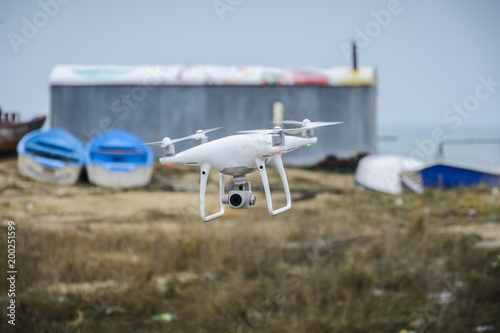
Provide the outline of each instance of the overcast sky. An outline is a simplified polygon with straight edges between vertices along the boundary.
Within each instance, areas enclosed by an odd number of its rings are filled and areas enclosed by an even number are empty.
[[[0,104],[4,109],[21,111],[24,118],[41,113],[48,114],[50,109],[48,78],[53,67],[58,64],[198,64],[296,66],[314,65],[323,67],[352,65],[342,48],[355,37],[358,41],[360,66],[376,66],[378,77],[378,124],[420,124],[432,126],[500,126],[500,45],[498,41],[500,2],[493,0],[474,1],[464,0],[372,0],[368,1],[298,0],[161,0],[126,1],[68,0],[14,1],[2,1],[0,15]]]

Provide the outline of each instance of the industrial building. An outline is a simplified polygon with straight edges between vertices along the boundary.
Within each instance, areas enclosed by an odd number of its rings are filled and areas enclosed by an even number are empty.
[[[271,128],[280,120],[302,120],[307,117],[312,121],[343,121],[343,124],[315,130],[319,139],[316,145],[287,154],[284,159],[286,165],[313,166],[326,161],[355,160],[376,150],[376,101],[377,93],[375,69],[370,67],[354,69],[341,67],[323,68],[285,68],[254,66],[91,66],[63,65],[54,67],[50,77],[51,95],[51,126],[65,128],[85,142],[94,136],[114,128],[125,129],[147,141],[157,141],[166,136],[176,138],[195,133],[199,129],[224,127],[218,131],[209,133],[210,140],[233,134],[240,130]],[[193,146],[193,142],[183,142],[175,145],[177,151]]]

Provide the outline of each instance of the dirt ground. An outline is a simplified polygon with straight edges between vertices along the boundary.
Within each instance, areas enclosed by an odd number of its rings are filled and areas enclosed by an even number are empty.
[[[120,190],[107,189],[92,185],[86,179],[85,174],[76,186],[60,186],[34,182],[19,175],[15,155],[0,159],[0,205],[4,221],[9,220],[21,221],[31,228],[74,228],[84,224],[87,228],[103,228],[119,220],[121,227],[133,229],[138,226],[138,222],[145,221],[156,215],[170,217],[182,216],[183,223],[203,223],[199,215],[199,176],[197,168],[178,166],[167,166],[156,165],[154,175],[150,185],[140,189]],[[334,174],[326,172],[287,168],[287,175],[291,186],[293,201],[297,203],[310,197],[317,199],[306,203],[312,208],[329,197],[344,193],[353,195],[362,191],[354,184],[353,174]],[[485,223],[483,224],[457,225],[442,226],[441,231],[469,234],[476,233],[483,238],[479,246],[500,247],[500,223]],[[218,176],[212,171],[207,191],[207,213],[215,213],[218,209]],[[258,173],[252,173],[247,176],[259,198],[258,205],[252,208],[261,214],[268,211]],[[271,167],[268,171],[273,192],[274,207],[285,204],[278,173]],[[246,215],[254,216],[246,210],[226,210],[226,214],[220,221],[244,220]],[[162,228],[173,231],[179,228],[179,220],[162,223]],[[486,201],[498,202],[500,198],[493,196],[487,196]],[[226,186],[232,181],[226,176]],[[462,215],[467,216],[465,208]],[[499,217],[489,216],[494,219]]]
[[[500,197],[487,188],[427,192],[422,195],[406,194],[398,197],[362,191],[354,185],[353,175],[288,168],[287,174],[292,191],[292,211],[273,217],[269,216],[258,173],[249,175],[258,204],[248,210],[226,210],[224,217],[207,223],[202,222],[199,211],[199,172],[198,168],[156,166],[151,184],[141,189],[116,190],[97,187],[82,179],[77,185],[67,187],[36,183],[19,176],[15,156],[0,158],[0,216],[4,231],[0,245],[4,253],[8,220],[16,223],[18,276],[16,298],[18,305],[18,330],[34,332],[156,332],[275,331],[286,326],[288,331],[344,332],[388,331],[445,331],[462,325],[472,330],[481,325],[500,329],[499,319],[483,309],[500,309],[499,249],[500,245]],[[441,304],[440,318],[429,320],[426,306],[443,287],[443,280],[460,289],[460,301]],[[268,170],[275,208],[285,204],[278,173],[272,167]],[[208,190],[207,212],[218,210],[218,176],[211,172]],[[153,316],[165,312],[177,314],[177,322],[155,323]],[[2,282],[1,304],[7,301],[7,284]],[[475,309],[472,317],[462,315],[463,306]],[[475,283],[474,292],[460,288]],[[2,328],[9,328],[3,312]],[[0,262],[5,267],[4,254]]]
[[[173,217],[174,222],[163,221],[160,227],[173,231],[179,228],[179,216],[183,223],[203,224],[199,211],[199,168],[176,166],[169,167],[157,165],[150,185],[140,189],[120,190],[108,189],[94,186],[84,178],[75,186],[60,186],[34,182],[19,175],[15,157],[0,160],[0,185],[2,216],[3,220],[12,220],[24,223],[31,228],[44,228],[55,229],[84,227],[94,229],[104,228],[119,221],[121,227],[133,229],[157,216],[164,217]],[[311,195],[355,190],[352,177],[325,173],[305,172],[299,169],[290,169],[287,176],[295,181],[292,190],[295,201]],[[207,213],[218,211],[218,176],[212,171],[207,190]],[[272,193],[276,206],[285,204],[278,173],[271,169],[269,173],[271,186],[278,189]],[[243,219],[248,211],[226,209],[226,215],[220,220]],[[259,175],[255,173],[248,176],[248,180],[252,182],[254,191],[262,191]],[[259,198],[258,205],[252,209],[260,213],[267,212],[265,196],[258,194]],[[226,183],[231,181],[228,176]]]

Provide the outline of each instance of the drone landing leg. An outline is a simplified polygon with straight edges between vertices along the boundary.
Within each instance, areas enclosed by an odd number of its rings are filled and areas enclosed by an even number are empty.
[[[264,161],[258,158],[256,161],[262,180],[266,197],[269,213],[274,216],[289,210],[291,207],[291,198],[288,184],[282,160],[281,155],[276,155],[275,158],[276,167],[279,173],[282,182],[286,197],[287,205],[283,207],[273,211],[271,194],[265,165]]]
[[[219,181],[220,203],[220,212],[207,216],[205,216],[205,201],[206,187],[209,174],[211,167],[208,165],[201,165],[200,192],[200,208],[201,216],[204,222],[207,222],[222,216],[224,213],[224,204],[222,203],[222,199],[224,195],[225,181],[224,174],[220,173]]]

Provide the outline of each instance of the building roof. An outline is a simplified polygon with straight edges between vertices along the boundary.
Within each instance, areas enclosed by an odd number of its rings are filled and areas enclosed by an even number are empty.
[[[306,85],[333,86],[370,86],[375,85],[375,69],[371,67],[361,67],[356,70],[346,67],[316,68],[312,67],[296,68],[254,66],[184,65],[161,65],[127,66],[101,65],[58,65],[51,71],[50,80],[50,86],[80,86],[103,85],[261,85],[298,86]]]

